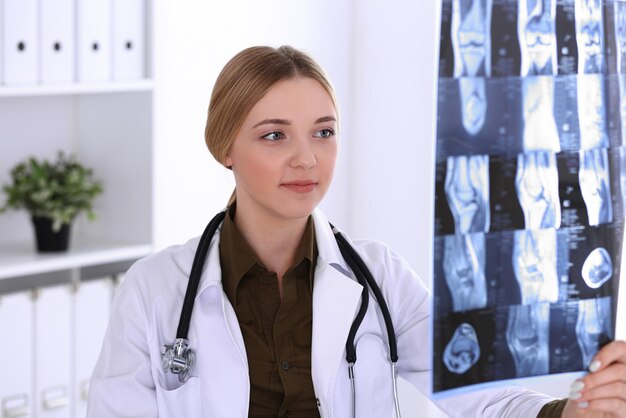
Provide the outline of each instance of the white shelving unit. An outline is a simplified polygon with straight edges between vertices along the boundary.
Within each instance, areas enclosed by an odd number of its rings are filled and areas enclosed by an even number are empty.
[[[11,211],[0,215],[0,293],[2,293],[2,280],[110,264],[138,259],[150,253],[153,245],[153,163],[154,85],[152,75],[152,1],[146,1],[145,72],[143,79],[83,83],[22,85],[14,86],[0,85],[0,187],[10,180],[9,170],[17,163],[31,156],[53,159],[59,150],[76,155],[78,161],[94,169],[94,176],[103,183],[104,192],[95,202],[96,221],[87,221],[82,215],[73,223],[69,252],[56,254],[38,254],[35,249],[34,233],[28,213]],[[5,195],[0,193],[0,201],[4,203]]]

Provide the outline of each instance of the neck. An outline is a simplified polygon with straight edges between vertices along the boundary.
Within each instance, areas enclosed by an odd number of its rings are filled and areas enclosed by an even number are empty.
[[[237,202],[237,208],[234,221],[241,234],[268,270],[276,273],[280,281],[285,273],[293,264],[296,250],[301,240],[305,230],[308,217],[291,219],[281,218],[255,210],[248,210],[247,205]]]

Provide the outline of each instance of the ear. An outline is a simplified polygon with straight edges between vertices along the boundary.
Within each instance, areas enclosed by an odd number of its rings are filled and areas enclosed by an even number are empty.
[[[229,153],[225,156],[224,163],[224,164],[227,168],[232,169],[233,163],[232,159],[230,155],[230,153]]]

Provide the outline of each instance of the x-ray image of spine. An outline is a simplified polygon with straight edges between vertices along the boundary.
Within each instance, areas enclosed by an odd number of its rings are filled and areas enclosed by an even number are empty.
[[[553,111],[554,101],[554,81],[553,77],[545,76],[539,77],[527,77],[522,80],[523,114],[524,123],[523,132],[523,149],[525,152],[530,151],[543,150],[557,152],[561,151],[558,133]]]
[[[549,304],[517,305],[510,306],[506,334],[507,345],[514,359],[517,377],[547,374],[549,370]]]
[[[473,232],[488,232],[490,222],[489,201],[489,185],[488,156],[483,155],[469,156],[448,157],[447,161],[445,185],[445,192],[455,223],[455,233],[462,234]]]
[[[485,236],[482,232],[473,234],[451,235],[445,237],[443,260],[443,268],[446,281],[452,297],[453,311],[457,312],[486,307],[487,301],[487,294],[484,270],[485,266]]]
[[[480,348],[475,330],[469,323],[462,323],[455,331],[452,338],[446,346],[443,357],[444,363],[450,372],[457,374],[463,374],[469,370],[473,365],[477,363],[480,357]]]
[[[533,152],[524,154],[519,154],[517,159],[516,190],[524,215],[526,229],[560,228],[561,214],[558,187],[558,173],[555,153],[549,152]]]
[[[451,27],[454,58],[454,77],[482,77],[490,75],[490,50],[491,0],[453,0]]]
[[[555,229],[545,229],[541,230],[515,230],[512,256],[513,270],[520,289],[522,304],[535,304],[539,302],[556,302],[558,298],[558,282],[556,248],[557,235]]]
[[[594,226],[611,222],[613,218],[612,213],[612,202],[610,186],[608,154],[607,149],[602,148],[580,151],[579,183],[587,211],[589,220],[589,225]]]
[[[606,249],[601,247],[598,247],[590,252],[583,264],[581,273],[584,281],[591,288],[595,289],[600,287],[612,277],[613,271],[613,266],[610,255]]]
[[[611,319],[611,297],[602,298],[579,300],[578,315],[576,325],[576,335],[583,359],[583,367],[588,367],[594,355],[601,346],[613,338]]]
[[[550,75],[557,74],[557,56],[555,26],[556,0],[520,0],[518,11],[518,35],[520,42],[521,58],[521,75]]]

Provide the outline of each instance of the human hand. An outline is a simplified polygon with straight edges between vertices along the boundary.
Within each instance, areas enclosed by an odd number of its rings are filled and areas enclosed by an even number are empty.
[[[589,367],[590,373],[575,381],[572,385],[569,399],[562,413],[562,418],[609,418],[626,417],[626,341],[613,341],[598,351]]]

